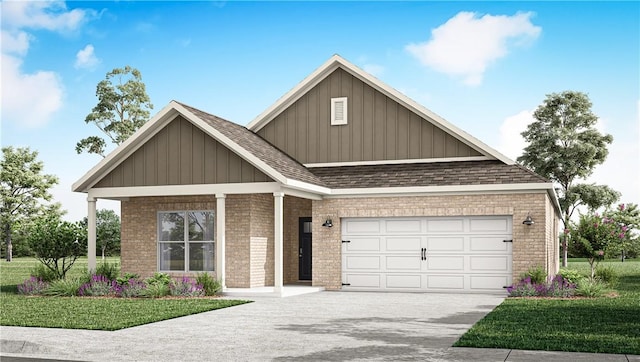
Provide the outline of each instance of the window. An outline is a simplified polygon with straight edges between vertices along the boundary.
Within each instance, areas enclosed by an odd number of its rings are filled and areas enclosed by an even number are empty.
[[[341,97],[337,98],[331,98],[331,125],[346,125],[347,123],[348,108],[347,107],[347,97]]]
[[[158,212],[158,266],[160,271],[214,271],[215,250],[214,239],[214,211],[171,211],[171,212]]]

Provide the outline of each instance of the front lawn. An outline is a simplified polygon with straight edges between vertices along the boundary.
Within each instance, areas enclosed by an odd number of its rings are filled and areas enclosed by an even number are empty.
[[[509,298],[475,325],[453,345],[460,347],[472,347],[583,352],[617,353],[622,354],[640,354],[640,260],[628,260],[623,263],[611,260],[600,264],[614,267],[620,275],[620,280],[615,290],[619,293],[618,297],[561,300],[545,299]],[[581,261],[569,261],[569,267],[587,273],[588,263]]]
[[[165,298],[157,299],[123,298],[56,297],[28,297],[17,294],[17,285],[29,277],[29,272],[37,262],[34,258],[16,258],[12,262],[0,261],[0,325],[38,327],[107,330],[115,330],[203,312],[247,303],[247,301],[204,298]],[[71,271],[71,276],[79,274],[87,264],[86,259],[80,259]],[[110,259],[109,262],[116,262],[118,259]]]

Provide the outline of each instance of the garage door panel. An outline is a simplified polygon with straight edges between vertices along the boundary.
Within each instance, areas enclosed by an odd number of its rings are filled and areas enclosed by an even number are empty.
[[[427,237],[427,252],[439,252],[464,251],[464,237]]]
[[[470,278],[470,290],[482,291],[504,289],[504,287],[512,284],[510,275],[502,275],[498,276],[492,275],[472,275]]]
[[[470,271],[499,271],[506,272],[510,271],[510,266],[509,268],[511,262],[509,256],[470,256]]]
[[[420,251],[421,246],[422,242],[422,238],[420,237],[406,236],[408,237],[387,237],[385,240],[385,246],[387,251],[398,252],[416,252]]]
[[[413,256],[386,256],[386,270],[391,271],[409,270],[414,271],[420,271],[422,264],[420,258]]]
[[[387,288],[408,289],[421,289],[421,284],[422,277],[420,274],[406,275],[387,274],[385,280]]]
[[[427,257],[427,271],[464,271],[464,256],[435,256],[431,257]]]
[[[377,256],[371,255],[373,256],[347,256],[346,258],[347,270],[379,270],[381,266],[380,261],[381,256]]]
[[[510,232],[508,219],[504,218],[471,218],[469,221],[469,230],[472,232],[490,232],[503,233]]]
[[[346,233],[351,234],[379,234],[381,231],[380,225],[380,221],[376,220],[350,220],[345,222],[345,227]]]
[[[381,282],[381,274],[346,274],[345,279],[347,284],[349,284],[349,287],[358,288],[368,288],[377,289],[382,287]]]
[[[422,231],[421,220],[417,219],[413,219],[409,220],[385,220],[385,233],[418,233]]]
[[[511,236],[502,236],[480,237],[470,237],[470,250],[475,251],[506,252],[510,250],[511,244],[510,242],[506,242],[503,240],[510,240]]]
[[[359,218],[342,220],[342,240],[349,240],[342,247],[342,262],[343,282],[350,284],[344,288],[367,290],[484,292],[504,292],[503,287],[512,281],[512,243],[503,241],[512,239],[512,216],[494,216],[490,217],[474,216],[467,217]]]
[[[431,219],[427,220],[427,232],[438,233],[445,232],[449,233],[458,232],[464,232],[464,219],[460,218],[458,219]]]
[[[381,237],[350,237],[348,243],[345,243],[347,252],[378,252],[382,251],[381,246]]]
[[[460,275],[428,275],[427,278],[427,288],[432,289],[439,289],[460,290],[464,290],[464,276]]]

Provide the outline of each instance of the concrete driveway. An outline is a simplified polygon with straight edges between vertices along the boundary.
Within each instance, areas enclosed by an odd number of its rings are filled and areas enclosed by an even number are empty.
[[[41,357],[74,360],[199,361],[295,361],[299,360],[334,361],[383,360],[406,361],[503,361],[508,359],[511,350],[449,348],[464,332],[502,301],[503,297],[495,295],[473,295],[398,293],[321,292],[285,298],[259,297],[253,303],[112,332],[12,327],[1,327],[2,347],[3,356]]]

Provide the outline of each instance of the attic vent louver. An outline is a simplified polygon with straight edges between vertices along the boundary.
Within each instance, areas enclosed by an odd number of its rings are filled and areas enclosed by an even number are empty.
[[[331,98],[331,125],[347,125],[347,97],[340,97],[338,98]]]

